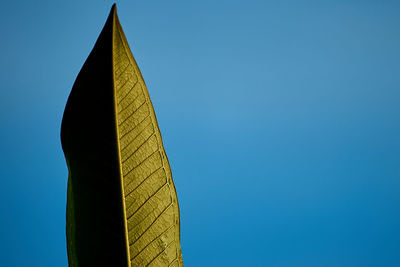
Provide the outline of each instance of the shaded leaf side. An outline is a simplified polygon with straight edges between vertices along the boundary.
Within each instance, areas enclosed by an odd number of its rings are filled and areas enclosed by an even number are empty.
[[[69,170],[67,210],[67,234],[68,254],[70,266],[128,266],[128,258],[126,254],[126,240],[122,202],[120,167],[118,156],[115,114],[112,60],[113,9],[96,43],[76,79],[66,105],[61,126],[61,142]]]

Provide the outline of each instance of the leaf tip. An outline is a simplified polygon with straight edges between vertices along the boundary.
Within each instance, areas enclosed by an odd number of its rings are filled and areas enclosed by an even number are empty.
[[[115,14],[117,13],[117,10],[116,3],[112,3],[114,4],[112,5],[110,13]]]

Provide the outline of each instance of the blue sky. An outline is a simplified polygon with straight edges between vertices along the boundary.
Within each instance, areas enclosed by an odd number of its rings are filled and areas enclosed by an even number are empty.
[[[400,5],[395,1],[207,1],[117,1],[119,17],[132,50],[148,86],[170,161],[180,203],[182,247],[185,266],[400,266],[400,105]],[[0,261],[2,266],[67,266],[65,238],[65,216],[67,171],[60,143],[59,132],[64,107],[73,83],[103,26],[113,1],[9,1],[2,4],[1,26],[0,100]]]

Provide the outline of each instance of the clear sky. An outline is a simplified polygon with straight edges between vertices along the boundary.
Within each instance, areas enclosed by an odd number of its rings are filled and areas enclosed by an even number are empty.
[[[129,1],[117,1],[118,13],[129,43],[147,84],[152,99],[171,166],[180,204],[183,260],[186,266],[400,266],[400,6],[398,1],[208,1]],[[65,231],[65,217],[67,170],[60,143],[60,124],[65,104],[73,83],[106,20],[113,1],[16,1],[2,2],[0,40],[0,266],[67,266]]]

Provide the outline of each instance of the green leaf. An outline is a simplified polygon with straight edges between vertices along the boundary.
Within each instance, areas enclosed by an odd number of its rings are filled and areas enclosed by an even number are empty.
[[[180,244],[179,211],[176,193],[168,160],[163,147],[161,136],[152,104],[145,84],[139,69],[133,57],[118,19],[114,4],[99,38],[76,79],[66,105],[61,128],[61,140],[69,171],[67,209],[67,247],[70,266],[183,266]]]

